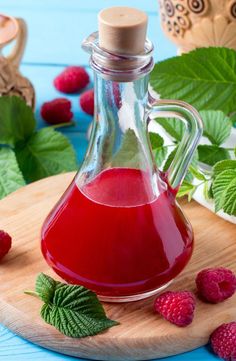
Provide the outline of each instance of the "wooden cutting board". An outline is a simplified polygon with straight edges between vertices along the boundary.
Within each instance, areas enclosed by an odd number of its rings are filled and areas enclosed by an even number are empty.
[[[0,203],[0,228],[10,233],[13,238],[13,247],[9,254],[0,263],[0,322],[17,334],[39,345],[65,354],[92,359],[105,360],[145,360],[167,356],[190,350],[207,343],[210,333],[221,323],[236,320],[236,300],[235,296],[221,304],[215,305],[210,305],[198,300],[194,322],[186,328],[179,328],[169,323],[153,312],[153,304],[154,298],[137,302],[122,304],[105,304],[106,311],[109,317],[119,321],[120,325],[112,328],[108,331],[97,336],[80,339],[65,337],[52,327],[46,324],[40,317],[39,313],[42,303],[38,300],[23,293],[23,289],[33,289],[37,273],[44,272],[57,278],[55,274],[50,270],[40,253],[40,227],[45,217],[72,179],[74,174],[70,173],[48,178],[22,188],[4,199]],[[236,272],[236,229],[235,225],[228,223],[194,202],[190,204],[183,202],[182,207],[192,223],[195,233],[195,250],[191,261],[183,272],[170,287],[173,290],[190,290],[195,291],[194,278],[198,271],[204,268],[212,266],[227,266]]]

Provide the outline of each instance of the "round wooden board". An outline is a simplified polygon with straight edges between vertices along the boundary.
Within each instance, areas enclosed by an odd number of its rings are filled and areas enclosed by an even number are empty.
[[[207,343],[210,333],[219,325],[236,319],[236,300],[235,296],[221,304],[215,305],[210,305],[198,300],[194,322],[186,328],[179,328],[169,323],[153,312],[153,298],[137,302],[122,304],[104,304],[109,317],[120,322],[119,326],[114,327],[98,336],[76,339],[65,337],[42,320],[39,314],[42,302],[23,293],[24,289],[34,289],[36,275],[42,271],[56,278],[58,277],[49,269],[40,252],[40,228],[45,217],[74,176],[73,172],[48,178],[31,184],[8,196],[0,202],[0,229],[4,229],[13,236],[13,246],[11,251],[2,261],[0,267],[0,322],[17,334],[33,342],[49,349],[70,355],[99,360],[145,360],[167,356],[190,350]],[[227,266],[236,272],[236,227],[220,218],[194,202],[189,203],[183,202],[182,207],[192,223],[195,233],[195,250],[191,261],[187,267],[171,286],[172,290],[190,290],[195,291],[194,278],[198,271],[209,266]]]

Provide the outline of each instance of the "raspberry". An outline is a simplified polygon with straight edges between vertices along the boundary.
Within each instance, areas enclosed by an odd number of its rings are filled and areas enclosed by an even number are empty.
[[[60,74],[54,79],[54,85],[57,90],[64,93],[76,93],[84,88],[88,85],[89,81],[89,76],[85,69],[81,67],[77,66],[69,66]]]
[[[185,291],[181,291],[173,292],[169,291],[160,295],[156,300],[154,305],[155,311],[161,314],[165,319],[178,326],[183,327],[187,326],[192,322],[194,314],[195,306],[196,301],[194,296],[191,292]]]
[[[113,83],[112,85],[113,89],[113,93],[115,102],[117,108],[120,109],[122,104],[121,103],[121,95],[119,85],[118,83]]]
[[[9,234],[5,232],[2,230],[0,230],[0,259],[2,259],[9,251],[11,247],[12,243],[12,239]]]
[[[112,92],[109,90],[106,95],[108,99],[108,103],[112,108],[114,105],[119,109],[120,109],[122,105],[121,100],[120,86],[119,83],[115,82],[113,82],[112,85]]]
[[[84,92],[80,97],[80,105],[83,111],[91,115],[95,114],[94,113],[94,90],[92,89],[89,90]]]
[[[236,289],[236,277],[232,271],[228,269],[222,267],[220,268],[211,268],[203,270],[197,275],[196,279],[196,283],[198,291],[201,297],[211,303],[218,303],[223,301],[229,298],[235,293]]]
[[[41,115],[44,120],[48,123],[51,124],[55,124],[66,123],[70,122],[73,116],[73,114],[71,111],[71,103],[68,99],[62,98],[58,98],[51,101],[47,102],[44,103],[41,108]]]
[[[217,355],[227,361],[236,361],[236,322],[232,322],[227,324],[223,324],[216,329],[212,334],[210,339],[212,348]]]

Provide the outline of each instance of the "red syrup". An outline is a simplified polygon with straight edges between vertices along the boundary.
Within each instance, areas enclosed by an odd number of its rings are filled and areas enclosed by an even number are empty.
[[[80,189],[74,181],[46,219],[42,229],[42,252],[49,265],[53,268],[55,272],[68,282],[82,285],[93,290],[99,295],[110,297],[120,297],[141,294],[154,290],[167,283],[178,275],[191,257],[193,244],[193,236],[192,229],[176,202],[174,193],[160,182],[157,186],[160,193],[159,197],[154,197],[146,175],[141,170],[125,168],[113,168],[102,172],[91,181]]]

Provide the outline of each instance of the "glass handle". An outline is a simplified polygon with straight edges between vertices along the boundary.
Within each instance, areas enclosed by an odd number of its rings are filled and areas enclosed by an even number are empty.
[[[176,152],[175,156],[167,172],[167,178],[170,185],[173,189],[178,189],[187,172],[189,166],[193,157],[194,152],[196,149],[203,131],[203,126],[201,118],[197,110],[188,104],[182,101],[170,100],[154,100],[153,97],[149,104],[151,108],[148,113],[149,119],[160,118],[176,118],[185,123],[186,130]]]

